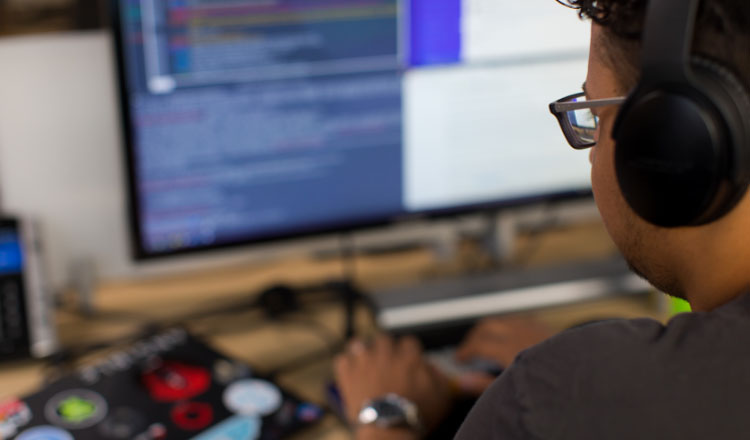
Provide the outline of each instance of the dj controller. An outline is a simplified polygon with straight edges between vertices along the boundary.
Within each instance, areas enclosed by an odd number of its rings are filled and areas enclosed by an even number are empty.
[[[255,374],[251,367],[216,352],[182,329],[173,329],[142,340],[102,361],[83,368],[46,386],[42,390],[24,398],[0,403],[0,440],[115,440],[122,439],[145,440],[272,440],[282,438],[320,420],[325,413],[319,406],[299,399],[267,379]]]

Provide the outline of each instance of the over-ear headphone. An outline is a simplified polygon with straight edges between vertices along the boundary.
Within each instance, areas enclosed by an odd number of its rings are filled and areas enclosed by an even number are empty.
[[[746,192],[750,178],[750,97],[744,85],[730,70],[709,59],[690,56],[699,4],[699,0],[651,0],[648,5],[642,43],[642,74],[639,82],[621,108],[614,126],[616,175],[624,198],[636,213],[650,223],[664,227],[694,226],[713,222],[729,212]]]

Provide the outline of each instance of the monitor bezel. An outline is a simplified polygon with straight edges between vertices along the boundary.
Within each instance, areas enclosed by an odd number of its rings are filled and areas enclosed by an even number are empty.
[[[289,229],[283,233],[266,235],[231,242],[189,247],[156,252],[149,250],[144,246],[142,230],[140,222],[141,210],[138,193],[134,137],[134,129],[129,105],[130,101],[128,81],[125,65],[124,35],[121,21],[120,0],[109,0],[110,24],[113,35],[118,106],[120,111],[119,123],[121,132],[122,145],[121,150],[126,169],[125,178],[129,241],[132,259],[136,262],[156,261],[173,257],[185,257],[214,252],[245,248],[276,242],[288,242],[301,239],[345,234],[421,220],[430,221],[474,214],[482,214],[530,205],[592,198],[592,189],[587,186],[490,201],[415,212],[404,212],[358,220],[330,223],[307,228]]]

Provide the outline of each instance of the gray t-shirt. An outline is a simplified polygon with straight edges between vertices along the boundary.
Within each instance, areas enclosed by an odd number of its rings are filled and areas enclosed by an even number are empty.
[[[688,313],[676,316],[665,326],[654,320],[644,319],[607,321],[566,331],[520,354],[515,361],[482,396],[469,414],[456,436],[457,440],[503,439],[629,439],[711,439],[750,439],[750,295],[745,295],[709,313]]]

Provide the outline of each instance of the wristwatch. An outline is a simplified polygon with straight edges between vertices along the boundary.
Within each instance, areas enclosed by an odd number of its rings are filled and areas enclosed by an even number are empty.
[[[403,397],[393,393],[390,393],[366,402],[363,406],[358,415],[358,421],[360,425],[372,425],[383,428],[393,428],[398,427],[410,429],[417,433],[422,433],[423,427],[421,423],[418,408],[413,402]]]

